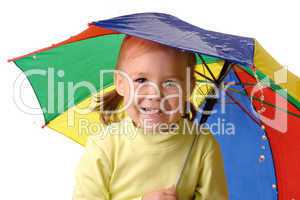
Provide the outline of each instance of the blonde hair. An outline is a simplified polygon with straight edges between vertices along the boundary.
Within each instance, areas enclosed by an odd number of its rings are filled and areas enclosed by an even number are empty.
[[[184,51],[174,48],[155,42],[148,40],[142,39],[137,37],[126,35],[121,45],[117,62],[116,69],[121,69],[122,64],[125,60],[129,60],[133,58],[143,54],[149,51],[152,51],[158,49],[163,49],[167,51],[170,51],[175,54],[187,56],[188,62],[187,67],[191,67],[192,78],[194,78],[194,69],[196,65],[196,57],[194,53]],[[119,95],[115,89],[112,90],[107,92],[103,95],[97,97],[96,101],[97,105],[95,108],[95,110],[100,112],[100,120],[105,124],[109,124],[113,122],[121,121],[122,116],[115,113],[107,112],[108,111],[113,111],[117,109],[122,103],[123,97]],[[185,111],[184,117],[188,118],[193,121],[196,116],[196,110],[193,104],[189,101],[185,103],[191,105],[187,107],[191,109]]]

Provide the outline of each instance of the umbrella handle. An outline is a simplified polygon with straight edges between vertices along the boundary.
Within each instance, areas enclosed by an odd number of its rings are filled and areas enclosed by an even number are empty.
[[[196,142],[198,141],[200,134],[196,134],[195,137],[194,137],[191,145],[188,152],[187,153],[185,157],[183,165],[180,172],[177,177],[176,180],[175,188],[177,191],[177,189],[179,185],[181,180],[182,180],[184,169],[185,169],[188,162],[193,148]]]

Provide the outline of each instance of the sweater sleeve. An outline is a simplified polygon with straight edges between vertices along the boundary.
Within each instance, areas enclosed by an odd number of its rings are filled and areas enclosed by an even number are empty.
[[[107,153],[105,152],[105,148],[101,148],[99,144],[94,140],[96,139],[92,136],[88,138],[86,146],[85,151],[75,171],[75,188],[73,194],[73,200],[111,200],[111,197],[109,189],[110,187],[110,179],[112,171],[112,165],[110,161],[111,160]],[[124,200],[142,200],[142,196],[137,196],[133,198],[124,198]],[[102,147],[105,147],[104,142]]]
[[[87,142],[85,151],[75,171],[75,188],[73,194],[73,200],[110,200],[109,187],[109,183],[112,169],[109,158],[105,153],[94,140],[94,137],[89,137]]]
[[[197,187],[194,195],[194,200],[226,200],[229,198],[228,196],[226,179],[224,169],[223,160],[220,149],[219,145],[215,139],[212,140],[210,147],[206,154],[204,154],[202,165]]]

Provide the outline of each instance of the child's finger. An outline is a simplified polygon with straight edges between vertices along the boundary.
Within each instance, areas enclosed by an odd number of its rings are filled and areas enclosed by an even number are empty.
[[[176,189],[175,185],[170,186],[172,187],[167,188],[167,190],[174,191],[176,191]]]
[[[172,186],[164,190],[164,193],[169,195],[176,196],[176,190],[175,186]]]
[[[164,200],[177,200],[177,198],[172,196],[167,196],[169,197],[164,198]]]

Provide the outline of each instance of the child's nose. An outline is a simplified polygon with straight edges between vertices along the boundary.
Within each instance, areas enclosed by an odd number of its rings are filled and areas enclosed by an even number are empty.
[[[146,95],[146,99],[152,101],[160,101],[161,99],[161,95],[157,94],[148,94],[150,95]]]
[[[160,87],[161,84],[155,81],[149,81],[141,87],[136,89],[137,94],[139,94],[139,96],[145,98],[149,100],[154,100],[159,101],[163,98],[164,94],[164,89],[161,85]]]
[[[162,98],[161,94],[162,94],[160,89],[158,88],[149,88],[146,93],[146,98],[150,100],[160,100]]]

